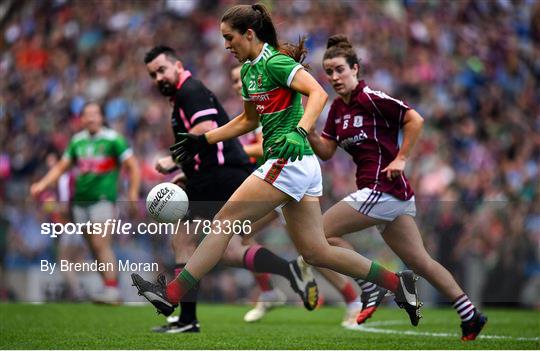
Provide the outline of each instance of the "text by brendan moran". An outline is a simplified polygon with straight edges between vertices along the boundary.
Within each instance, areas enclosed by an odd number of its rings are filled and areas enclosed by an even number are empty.
[[[47,260],[41,260],[40,268],[42,272],[47,272],[52,275],[57,267],[62,272],[103,272],[108,271],[115,272],[113,271],[124,272],[158,272],[158,263],[154,262],[149,263],[145,262],[132,262],[128,260],[118,260],[116,267],[113,263],[99,262],[95,260],[91,262],[71,262],[67,260],[60,260],[60,262],[50,262]]]

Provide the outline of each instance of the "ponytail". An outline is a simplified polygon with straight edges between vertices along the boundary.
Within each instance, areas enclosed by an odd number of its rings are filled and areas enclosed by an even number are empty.
[[[255,23],[258,25],[257,28],[253,28],[257,36],[260,40],[269,44],[278,50],[279,44],[277,37],[277,33],[272,20],[268,11],[264,5],[258,3],[258,4],[251,5],[251,9],[256,13],[256,18]]]
[[[223,14],[221,21],[226,23],[233,29],[243,34],[250,28],[254,31],[258,39],[270,45],[286,55],[289,56],[299,63],[303,62],[307,54],[307,50],[305,47],[305,37],[300,38],[297,45],[289,43],[279,44],[276,30],[270,15],[267,9],[263,4],[258,3],[253,5],[237,5],[230,8]],[[304,65],[307,69],[309,65]]]
[[[298,44],[295,45],[287,42],[283,44],[279,47],[279,51],[284,54],[292,58],[297,62],[301,64],[305,68],[303,69],[309,70],[310,68],[309,64],[305,63],[304,62],[308,52],[307,48],[305,46],[306,36],[301,36],[298,41]]]

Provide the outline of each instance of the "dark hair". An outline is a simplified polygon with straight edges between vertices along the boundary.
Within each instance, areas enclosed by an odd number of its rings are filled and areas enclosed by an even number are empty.
[[[98,101],[92,100],[88,100],[90,101],[85,102],[82,107],[80,111],[80,115],[82,116],[83,115],[85,110],[91,105],[95,105],[99,107],[98,108],[100,112],[101,115],[104,116],[104,112],[103,107]]]
[[[338,57],[344,57],[350,68],[353,68],[356,63],[360,68],[360,62],[358,58],[354,49],[346,36],[342,34],[338,34],[330,37],[327,42],[327,48],[323,56],[323,60],[330,59]]]
[[[180,60],[175,51],[175,50],[170,47],[162,45],[159,45],[154,47],[146,53],[144,59],[144,63],[147,64],[154,60],[157,57],[162,54],[165,54],[168,59],[172,62],[176,62],[176,61]]]
[[[262,4],[258,3],[253,5],[237,5],[230,8],[223,14],[221,21],[229,24],[231,28],[243,34],[249,29],[252,29],[260,40],[272,46],[284,54],[293,58],[296,62],[303,63],[307,53],[305,46],[305,37],[301,37],[297,45],[287,43],[280,45],[277,37],[277,33],[267,8]],[[308,64],[303,66],[308,68]]]

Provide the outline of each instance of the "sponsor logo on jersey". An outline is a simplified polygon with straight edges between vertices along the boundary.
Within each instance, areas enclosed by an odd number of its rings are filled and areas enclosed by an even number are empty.
[[[103,156],[93,157],[81,156],[78,160],[77,164],[79,172],[84,173],[104,173],[113,171],[117,167],[117,163],[116,158],[112,157],[101,157]]]
[[[282,111],[286,109],[292,105],[292,100],[293,94],[291,90],[283,87],[279,87],[266,92],[256,93],[249,93],[250,100],[256,103],[256,107],[259,114],[266,113],[273,113]]]
[[[261,95],[255,94],[251,95],[250,100],[255,102],[268,101],[270,100],[270,95],[267,93],[263,93],[265,94],[259,94]]]
[[[359,133],[351,137],[347,138],[344,139],[340,141],[340,146],[344,148],[344,149],[352,145],[360,144],[361,143],[369,137],[367,135],[362,129]]]

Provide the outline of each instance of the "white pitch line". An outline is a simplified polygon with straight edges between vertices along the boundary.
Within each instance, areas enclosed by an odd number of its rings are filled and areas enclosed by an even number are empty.
[[[407,330],[396,330],[375,328],[378,326],[406,325],[408,322],[397,320],[391,320],[389,321],[384,321],[365,323],[365,324],[353,327],[349,327],[348,329],[361,331],[365,332],[385,334],[409,335],[416,336],[445,337],[460,337],[460,335],[453,333],[445,333],[423,332]],[[514,340],[521,341],[540,341],[540,337],[532,338],[495,335],[479,335],[478,338],[481,339]]]

